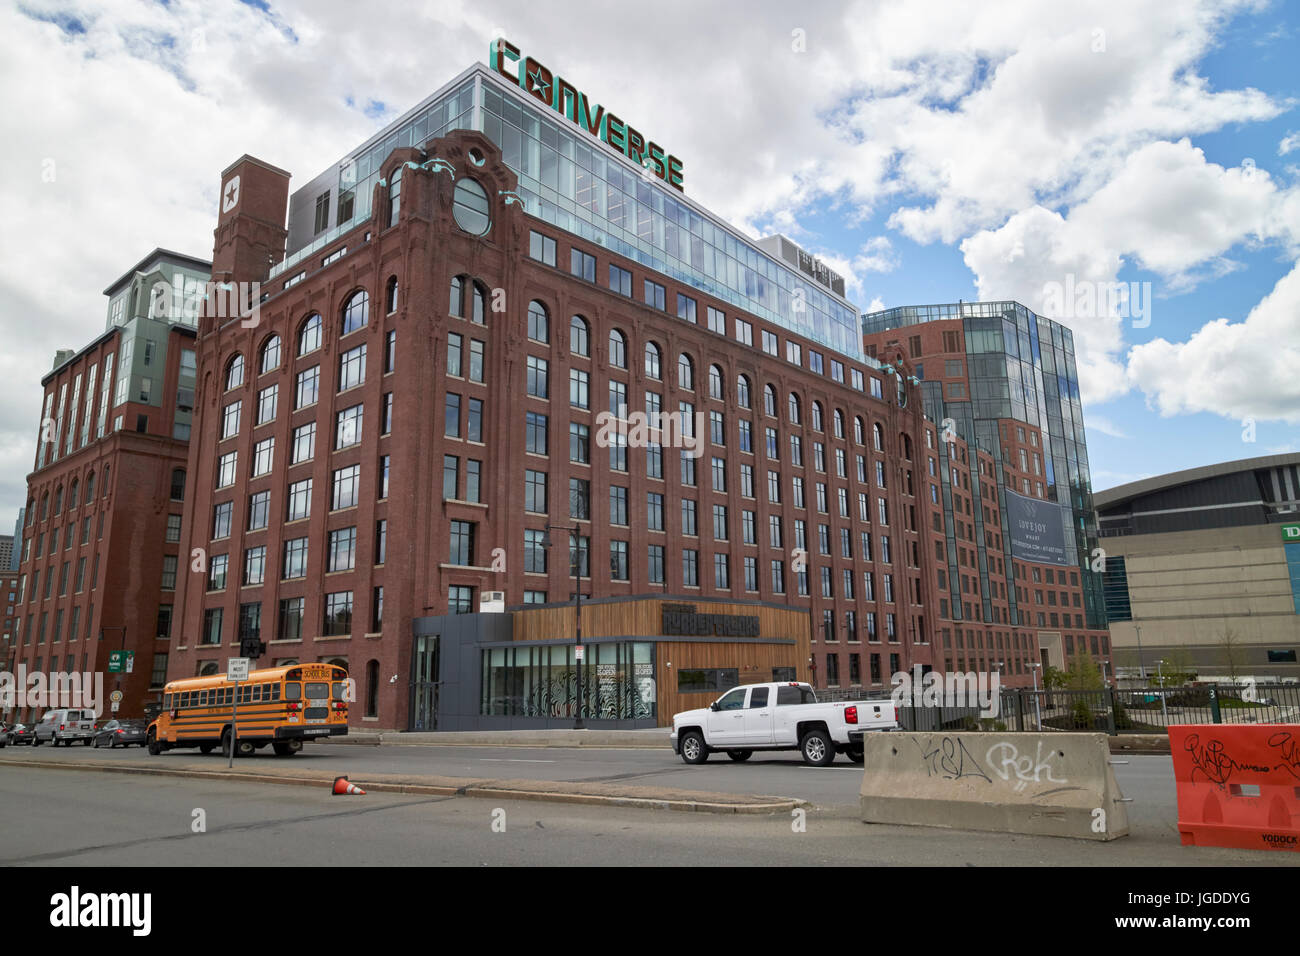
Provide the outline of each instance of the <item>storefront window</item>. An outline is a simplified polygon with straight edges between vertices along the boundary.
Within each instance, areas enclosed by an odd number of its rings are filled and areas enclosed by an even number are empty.
[[[577,675],[572,644],[488,648],[482,652],[481,715],[568,718],[577,715]],[[654,719],[657,714],[653,643],[646,642],[612,642],[586,645],[582,674],[582,716],[591,719]]]

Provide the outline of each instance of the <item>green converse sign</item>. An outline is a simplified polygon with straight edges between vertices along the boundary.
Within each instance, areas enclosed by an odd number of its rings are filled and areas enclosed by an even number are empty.
[[[522,56],[519,49],[500,37],[489,46],[489,67],[596,138],[597,137],[678,190],[683,191],[682,163],[621,119],[598,104],[592,105],[586,95],[530,56]]]

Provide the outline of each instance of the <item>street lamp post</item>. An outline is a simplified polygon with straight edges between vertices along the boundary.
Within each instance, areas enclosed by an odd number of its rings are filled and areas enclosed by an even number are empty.
[[[1141,629],[1140,624],[1135,624],[1139,658],[1140,676],[1145,685],[1146,676],[1145,673],[1141,640]]]
[[[580,658],[583,652],[581,636],[581,571],[579,543],[580,539],[580,528],[576,523],[573,527],[547,525],[542,544],[543,548],[549,550],[552,545],[550,531],[555,530],[567,531],[573,535],[573,547],[570,553],[571,566],[575,581],[575,647],[576,693],[574,730],[585,729],[582,716],[583,695],[582,678],[584,661]]]
[[[1030,663],[1033,682],[1037,729],[1039,733],[1042,731],[1041,711],[1040,696],[1039,698],[1037,677],[1038,671],[1042,665],[1038,662]]]
[[[1159,692],[1161,700],[1164,723],[1167,729],[1169,723],[1168,719],[1167,704],[1161,666],[1165,661],[1157,659],[1158,681],[1160,688]]]

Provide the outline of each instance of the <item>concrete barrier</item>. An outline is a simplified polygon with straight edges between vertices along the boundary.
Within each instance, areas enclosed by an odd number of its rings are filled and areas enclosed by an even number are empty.
[[[1039,733],[893,732],[867,735],[864,744],[864,774],[860,794],[862,820],[868,823],[916,825],[1109,841],[1129,834],[1127,811],[1112,768],[1105,734],[1075,733]]]

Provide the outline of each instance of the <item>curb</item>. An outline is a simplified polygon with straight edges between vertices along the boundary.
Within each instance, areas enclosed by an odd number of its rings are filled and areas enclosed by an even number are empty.
[[[533,801],[724,814],[767,814],[809,806],[809,802],[798,798],[784,798],[762,803],[721,803],[710,801],[663,797],[641,797],[548,790],[515,789],[469,782],[464,786],[395,782],[369,782],[359,779],[351,781],[369,792],[378,792]],[[175,776],[218,781],[235,781],[316,787],[329,785],[329,778],[307,778],[245,772],[220,772],[185,769],[151,768],[21,760],[7,760],[2,764],[40,769],[55,769],[163,776]]]

